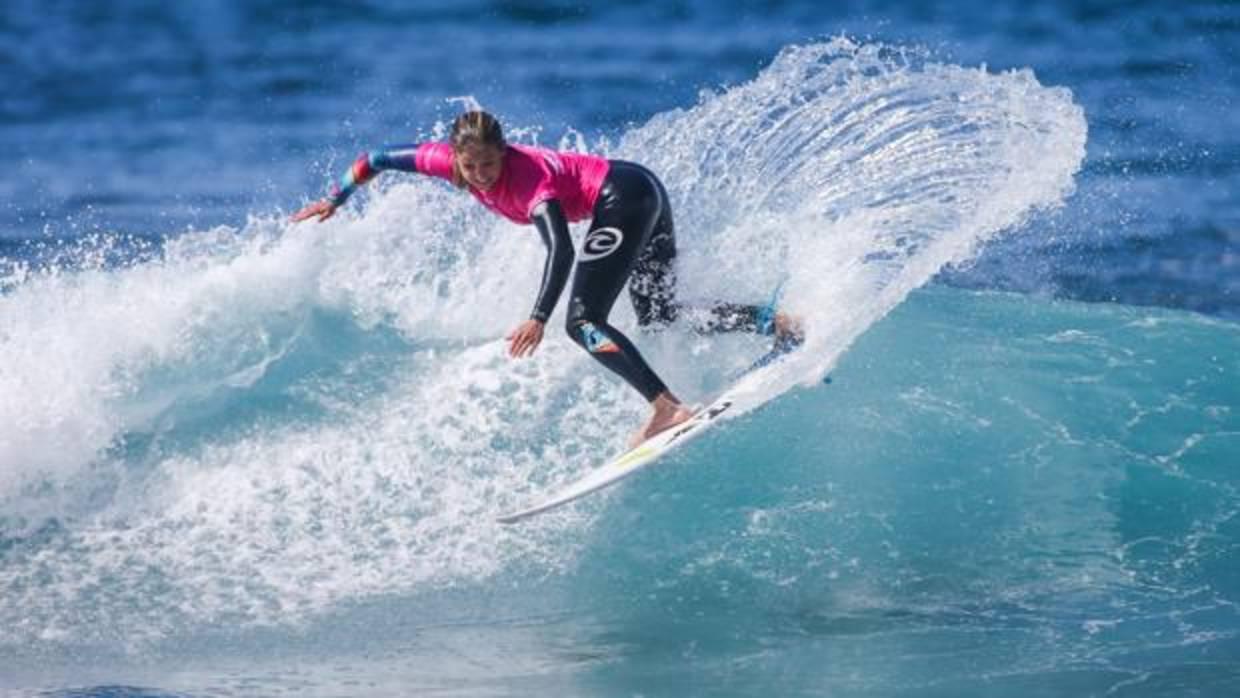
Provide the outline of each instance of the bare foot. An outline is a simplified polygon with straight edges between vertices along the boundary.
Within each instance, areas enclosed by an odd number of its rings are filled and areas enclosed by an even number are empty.
[[[783,312],[777,312],[774,319],[775,333],[777,341],[787,342],[790,341],[798,343],[804,340],[804,329],[802,319],[798,316]]]
[[[655,435],[688,420],[695,413],[668,393],[663,393],[651,403],[653,411],[646,424],[631,437],[629,444],[630,448],[635,447]]]

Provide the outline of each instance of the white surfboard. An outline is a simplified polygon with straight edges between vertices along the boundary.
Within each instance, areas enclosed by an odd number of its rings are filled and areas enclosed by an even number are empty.
[[[497,521],[507,524],[513,523],[564,505],[610,485],[633,474],[656,461],[657,459],[701,434],[707,427],[729,411],[735,405],[735,400],[729,393],[725,393],[685,422],[663,431],[563,487],[542,501],[525,509],[499,517]]]
[[[789,342],[777,342],[775,346],[739,375],[735,384],[687,421],[654,436],[566,485],[541,501],[527,508],[498,517],[499,523],[510,524],[562,506],[615,483],[649,466],[668,453],[700,435],[710,426],[730,417],[745,413],[763,402],[757,392],[756,374],[798,348],[801,343],[800,339]],[[772,305],[778,298],[778,291]]]

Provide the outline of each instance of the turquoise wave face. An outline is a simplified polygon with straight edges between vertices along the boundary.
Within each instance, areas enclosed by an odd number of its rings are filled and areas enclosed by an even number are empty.
[[[1163,682],[1225,687],[1235,671],[1216,657],[1235,656],[1240,579],[1236,559],[1240,497],[1235,458],[1240,442],[1240,328],[1191,314],[935,288],[919,292],[860,338],[833,371],[831,384],[799,388],[688,447],[647,474],[532,527],[486,542],[490,568],[477,561],[438,582],[421,566],[429,554],[444,564],[469,560],[479,551],[451,544],[485,522],[460,522],[456,533],[424,527],[440,551],[419,550],[415,539],[376,545],[367,538],[399,535],[393,512],[416,519],[429,494],[401,483],[391,462],[315,491],[313,497],[336,497],[337,507],[283,492],[286,521],[273,521],[285,546],[332,546],[336,537],[352,536],[350,573],[382,574],[384,557],[394,561],[385,590],[305,616],[305,592],[264,593],[281,572],[257,566],[261,579],[214,579],[205,587],[229,614],[227,584],[250,584],[257,601],[303,621],[261,629],[234,615],[235,630],[177,630],[174,645],[145,645],[158,656],[229,656],[241,646],[261,658],[270,644],[308,652],[381,654],[399,648],[424,661],[465,642],[482,662],[557,663],[558,678],[532,686],[570,685],[605,693],[729,675],[733,691],[768,683],[792,691],[823,687],[880,692],[998,690],[1012,696],[1046,690],[1099,692],[1128,681],[1147,681],[1151,696]],[[93,619],[55,644],[91,637],[112,644],[177,618],[157,595],[174,592],[173,579],[130,578],[101,564],[109,550],[126,550],[126,530],[76,524],[4,544],[9,640],[29,621],[55,619],[37,574],[65,589],[67,573],[95,569],[99,578],[76,584],[73,617]],[[520,436],[488,436],[488,466],[476,464],[470,476],[495,489]],[[225,575],[210,537],[185,529],[203,548],[160,573]],[[306,584],[337,584],[330,554],[301,558],[287,550],[284,561],[303,561]],[[447,663],[442,670],[461,686],[486,687],[475,666]],[[367,664],[364,669],[425,681],[409,664]],[[235,541],[234,555],[251,555],[263,534],[256,530]],[[546,444],[545,465],[563,456]],[[309,446],[289,438],[282,449]],[[365,496],[349,506],[354,488]]]
[[[963,293],[939,288],[916,294],[855,344],[833,373],[832,384],[791,393],[600,504],[599,526],[586,553],[581,588],[643,609],[630,631],[679,623],[692,635],[696,618],[728,614],[728,625],[750,629],[715,641],[757,652],[767,638],[809,637],[825,651],[846,652],[848,672],[911,680],[920,685],[976,678],[974,661],[1015,676],[1076,662],[1103,675],[1150,652],[1163,652],[1169,667],[1236,648],[1238,495],[1240,328],[1196,316],[1100,305],[1061,304],[1014,296]],[[955,658],[922,654],[939,643],[957,650]],[[637,580],[659,579],[655,590]]]

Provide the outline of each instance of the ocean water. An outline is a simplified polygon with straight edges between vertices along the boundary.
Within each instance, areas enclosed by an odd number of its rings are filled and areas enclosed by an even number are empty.
[[[1,7],[0,210],[0,694],[62,696],[440,695],[1227,696],[1240,690],[1240,206],[1240,9],[1229,3],[705,3],[300,3],[12,2]],[[676,207],[683,297],[761,301],[777,286],[808,327],[804,348],[752,377],[764,401],[640,476],[578,504],[511,528],[492,521],[615,453],[644,412],[642,402],[555,330],[532,361],[506,360],[501,336],[528,312],[543,257],[536,235],[494,217],[439,181],[384,175],[327,224],[288,225],[287,213],[320,194],[362,148],[442,136],[445,122],[470,102],[497,112],[513,139],[640,160],[662,176]],[[756,337],[700,336],[676,326],[636,341],[676,391],[698,401],[727,386],[765,347]],[[625,328],[634,322],[623,298],[614,315]]]

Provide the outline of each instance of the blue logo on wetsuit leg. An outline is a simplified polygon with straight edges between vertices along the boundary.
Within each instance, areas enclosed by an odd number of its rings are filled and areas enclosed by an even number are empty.
[[[604,333],[598,328],[591,323],[587,322],[580,325],[579,329],[583,341],[587,349],[591,353],[613,353],[619,351],[619,347]]]

